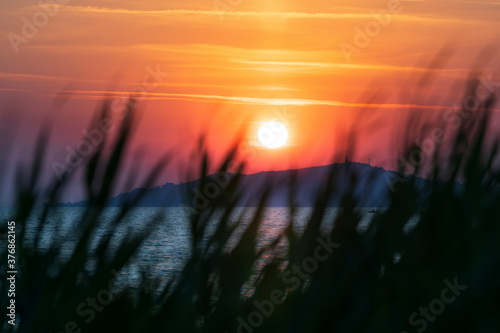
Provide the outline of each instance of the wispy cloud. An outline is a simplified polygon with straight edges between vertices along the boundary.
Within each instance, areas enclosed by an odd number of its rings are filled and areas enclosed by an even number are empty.
[[[136,99],[149,100],[175,100],[222,103],[253,105],[276,106],[324,106],[362,108],[393,109],[397,109],[402,110],[406,109],[423,110],[448,110],[455,107],[432,105],[406,104],[392,103],[361,103],[345,102],[329,100],[305,99],[269,98],[263,98],[236,96],[208,95],[198,94],[164,93],[149,93],[139,96],[135,93],[131,91],[110,91],[88,90],[63,90],[50,96],[52,97],[100,100],[104,98],[115,97],[132,96],[137,95]]]
[[[424,72],[435,71],[452,73],[453,72],[459,72],[463,73],[469,71],[461,68],[444,68],[430,69],[426,67],[398,66],[379,64],[354,64],[318,62],[313,62],[273,61],[264,61],[242,60],[231,60],[235,63],[254,65],[256,66],[250,69],[255,70],[291,71],[295,69],[314,68],[322,71],[322,73],[326,73],[325,70],[332,69],[382,70],[391,71],[418,72]]]
[[[500,4],[500,2],[490,1],[455,1],[459,3],[474,4],[483,4],[488,5],[499,6]]]
[[[199,10],[181,9],[153,10],[140,10],[120,8],[94,7],[88,6],[60,6],[59,11],[78,14],[121,14],[126,15],[183,16],[189,15],[206,16],[213,16],[218,18],[222,14],[226,17],[242,17],[280,19],[366,19],[373,20],[373,14],[369,12],[365,13],[337,13],[319,12],[315,13],[303,12],[284,12],[262,11],[236,11]],[[458,22],[464,23],[465,21],[476,22],[475,20],[467,20],[451,18],[410,15],[406,14],[397,15],[398,20],[426,22],[439,22],[443,23]],[[36,10],[40,6],[34,6],[27,9]]]
[[[104,80],[84,79],[71,77],[57,76],[48,75],[32,74],[18,73],[0,72],[0,79],[12,80],[19,81],[50,81],[73,82],[89,82],[94,83],[98,82],[105,83],[109,83],[109,80]]]

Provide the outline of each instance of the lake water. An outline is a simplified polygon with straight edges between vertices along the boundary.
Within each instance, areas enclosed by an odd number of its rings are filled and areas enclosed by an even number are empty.
[[[133,208],[117,227],[109,228],[109,220],[120,212],[120,208],[107,208],[104,212],[101,225],[96,232],[93,244],[110,230],[113,236],[110,248],[115,249],[117,245],[122,239],[144,229],[154,217],[160,214],[164,217],[157,220],[153,231],[143,244],[129,267],[121,273],[123,280],[133,284],[138,283],[141,270],[147,271],[151,275],[162,279],[166,281],[165,277],[173,277],[178,276],[191,253],[190,246],[191,238],[188,223],[189,210],[182,208]],[[46,227],[41,236],[40,248],[44,249],[48,248],[54,237],[55,231],[59,230],[63,244],[61,259],[69,257],[81,233],[76,226],[86,210],[85,208],[56,208],[46,219]],[[265,208],[258,239],[258,247],[261,248],[275,240],[287,225],[290,219],[289,208]],[[234,237],[229,241],[228,246],[234,246],[238,238],[251,220],[256,210],[255,208],[236,208],[230,218],[231,222],[238,224]],[[299,233],[303,232],[306,223],[313,212],[313,208],[299,208],[292,221],[295,228]],[[40,217],[41,210],[35,212],[34,217],[28,221],[26,237],[33,240],[38,232],[36,224]],[[374,215],[367,212],[372,208],[359,208],[363,218],[358,228],[360,232],[367,228]],[[329,208],[326,213],[323,227],[326,231],[332,227],[332,222],[340,210],[336,208]],[[0,209],[0,216],[2,221],[13,220],[13,211],[8,209]],[[216,214],[208,225],[208,233],[213,232],[218,215]],[[85,269],[92,270],[93,262],[89,261]],[[278,247],[282,249],[287,246],[283,240]],[[262,266],[266,260],[265,256],[257,265]]]

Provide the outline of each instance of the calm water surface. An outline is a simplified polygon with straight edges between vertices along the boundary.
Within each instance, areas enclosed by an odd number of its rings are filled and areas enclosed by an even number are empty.
[[[154,217],[161,213],[164,218],[158,219],[151,234],[145,241],[127,269],[120,274],[129,282],[139,282],[140,271],[146,271],[148,274],[166,281],[165,277],[177,277],[190,255],[190,232],[188,226],[189,211],[184,208],[147,208],[134,208],[130,212],[118,226],[112,228],[112,240],[111,249],[116,249],[120,241],[129,236],[144,229]],[[40,248],[47,249],[54,237],[54,231],[59,230],[63,237],[62,260],[69,257],[81,233],[76,226],[78,220],[82,218],[86,208],[56,208],[47,218],[45,222],[46,227],[41,236]],[[289,208],[266,208],[259,233],[257,245],[260,248],[271,243],[284,229],[290,219]],[[255,208],[236,208],[230,218],[231,223],[238,224],[234,237],[228,242],[228,247],[234,246],[242,232],[251,220],[256,210]],[[120,208],[107,208],[104,212],[100,227],[96,231],[93,244],[107,233],[110,218],[119,213]],[[295,228],[299,233],[303,232],[305,225],[312,213],[313,208],[299,208],[292,221]],[[39,231],[36,224],[40,217],[41,210],[35,213],[33,218],[28,222],[27,237],[32,240]],[[326,214],[323,227],[326,231],[332,227],[332,222],[340,210],[336,208],[329,208]],[[368,214],[369,208],[360,208],[363,218],[358,229],[362,233],[376,214]],[[3,221],[12,219],[13,213],[10,209],[0,209],[0,215]],[[213,232],[218,215],[214,215],[208,228],[208,233]],[[287,246],[284,240],[277,247],[282,250]],[[90,261],[85,269],[91,270],[94,262]],[[257,265],[263,265],[268,254]]]

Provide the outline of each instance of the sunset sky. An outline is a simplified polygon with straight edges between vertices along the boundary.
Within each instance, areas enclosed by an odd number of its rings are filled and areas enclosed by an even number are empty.
[[[0,97],[3,127],[7,127],[19,116],[20,125],[15,137],[6,141],[6,134],[2,133],[1,151],[10,146],[23,158],[29,158],[26,148],[32,146],[37,129],[50,111],[56,112],[49,161],[64,161],[66,145],[76,146],[100,102],[106,97],[116,99],[142,90],[139,108],[142,115],[134,146],[147,148],[146,159],[151,165],[164,151],[176,148],[180,163],[189,163],[188,156],[200,133],[206,133],[209,146],[219,157],[240,130],[247,129],[244,143],[251,172],[328,164],[334,155],[341,159],[347,147],[354,144],[349,132],[354,127],[357,148],[351,159],[394,169],[398,151],[394,143],[397,131],[410,114],[417,112],[434,116],[460,100],[472,69],[481,69],[484,78],[500,83],[500,74],[496,70],[500,63],[497,53],[490,59],[478,59],[485,46],[497,46],[500,40],[500,1],[389,1],[371,0],[327,1],[269,0],[105,1],[60,0],[61,6],[41,5],[36,1],[3,1],[0,13]],[[286,146],[276,149],[262,148],[255,143],[259,123],[275,119],[287,125],[290,136]],[[416,86],[430,66],[439,78],[429,86]],[[184,180],[172,166],[162,177],[162,182]],[[447,44],[455,48],[453,55],[437,54]],[[417,98],[422,91],[427,91],[426,98]],[[361,30],[368,40],[359,37]]]

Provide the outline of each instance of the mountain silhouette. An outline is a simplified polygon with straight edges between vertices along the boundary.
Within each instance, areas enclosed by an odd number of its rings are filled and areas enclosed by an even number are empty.
[[[292,176],[295,176],[294,185],[295,193],[294,197],[295,205],[299,207],[314,207],[316,195],[325,183],[332,172],[332,189],[328,203],[329,208],[341,206],[342,197],[347,193],[351,194],[357,207],[383,207],[389,204],[391,191],[398,182],[405,181],[413,181],[415,186],[421,190],[430,185],[431,181],[418,177],[401,175],[396,172],[362,163],[346,161],[347,162],[315,167],[280,171],[266,171],[248,175],[244,174],[240,175],[240,181],[238,187],[234,190],[240,197],[237,206],[257,206],[266,186],[272,189],[266,206],[275,207],[284,207],[289,206],[290,189],[292,185]],[[108,200],[108,206],[113,207],[128,205],[135,200],[134,207],[178,207],[185,206],[200,209],[210,200],[220,194],[230,180],[236,174],[226,173],[207,176],[204,187],[200,189],[200,180],[196,180],[178,184],[168,183],[148,189],[138,188],[126,193],[122,193]],[[58,204],[58,206],[71,207],[88,206],[87,200],[73,203]]]

